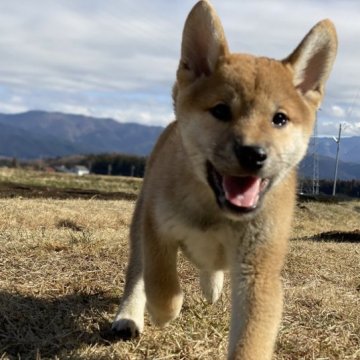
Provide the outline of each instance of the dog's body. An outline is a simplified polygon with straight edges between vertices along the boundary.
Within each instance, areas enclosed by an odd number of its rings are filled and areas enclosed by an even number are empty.
[[[179,314],[183,298],[176,271],[177,252],[180,247],[200,270],[200,284],[206,298],[211,302],[216,301],[221,293],[224,270],[230,270],[232,289],[232,309],[228,358],[248,360],[271,359],[282,311],[282,291],[280,275],[286,251],[295,199],[296,179],[295,167],[304,156],[315,119],[315,114],[322,98],[324,85],[335,57],[337,44],[335,30],[327,19],[315,26],[291,56],[283,61],[229,53],[222,26],[213,9],[207,1],[200,1],[190,13],[184,28],[181,59],[173,92],[176,121],[170,124],[161,136],[149,160],[142,190],[136,208],[131,229],[131,251],[125,289],[119,312],[113,323],[113,329],[126,337],[134,337],[143,330],[145,304],[155,324],[164,325]]]

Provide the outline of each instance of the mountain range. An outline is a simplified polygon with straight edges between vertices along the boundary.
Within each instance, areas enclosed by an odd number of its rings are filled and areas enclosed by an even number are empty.
[[[360,179],[360,163],[353,163],[342,161],[340,160],[338,164],[338,178],[343,180],[347,180]],[[319,178],[321,179],[334,180],[334,175],[336,162],[334,158],[318,155],[318,168]],[[302,178],[312,178],[314,173],[314,159],[312,155],[307,155],[299,165],[299,176]],[[360,142],[360,136],[359,139]]]
[[[350,137],[342,137],[340,147],[339,159],[344,162],[355,163],[360,163],[360,136],[354,136]],[[334,140],[334,138],[328,137],[317,137],[316,140],[316,151],[319,155],[332,158],[336,158],[336,152],[337,144]],[[309,151],[312,151],[312,142],[310,142]]]
[[[148,155],[163,128],[158,126],[147,126],[134,123],[123,123],[107,118],[97,118],[80,115],[66,114],[58,112],[30,111],[25,113],[15,114],[0,114],[0,156],[7,157],[15,157],[19,159],[33,159],[59,157],[77,154],[111,153],[116,152],[144,156]],[[310,143],[308,154],[299,167],[301,176],[313,177],[313,153],[315,148],[318,157],[319,167],[319,174],[321,179],[333,179],[337,143],[329,137],[318,137],[314,146],[314,138]],[[342,137],[340,150],[339,177],[343,179],[360,179],[360,136]]]
[[[147,155],[163,129],[162,127],[146,126],[134,123],[121,123],[111,119],[103,119],[79,115],[74,115],[55,112],[30,111],[19,114],[0,114],[0,156],[28,159],[58,157],[76,154],[119,152],[137,155]]]

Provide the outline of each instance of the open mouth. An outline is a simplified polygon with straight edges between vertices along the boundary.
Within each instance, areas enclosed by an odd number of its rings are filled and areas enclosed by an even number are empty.
[[[265,179],[255,176],[240,176],[222,175],[216,170],[212,164],[208,160],[207,165],[207,169],[208,181],[215,194],[217,202],[221,208],[225,208],[236,213],[245,213],[253,211],[258,207],[262,195],[269,185],[269,179]]]

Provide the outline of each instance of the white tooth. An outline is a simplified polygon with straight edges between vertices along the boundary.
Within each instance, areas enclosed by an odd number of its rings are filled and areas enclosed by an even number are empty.
[[[265,188],[267,184],[267,179],[263,179],[260,184],[260,191],[263,191]]]

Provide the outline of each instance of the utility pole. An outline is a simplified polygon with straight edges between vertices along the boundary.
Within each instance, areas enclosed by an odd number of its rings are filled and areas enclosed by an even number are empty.
[[[339,131],[338,138],[334,137],[333,136],[333,140],[337,143],[337,151],[336,156],[335,171],[334,176],[333,191],[332,195],[335,196],[336,194],[336,186],[338,170],[339,155],[341,136],[342,126],[341,122],[339,126]]]
[[[312,189],[312,194],[314,195],[318,195],[319,193],[319,161],[317,145],[318,145],[318,124],[317,117],[315,123],[315,124],[313,132],[313,168]]]
[[[337,151],[336,158],[335,171],[334,178],[333,191],[332,195],[335,196],[336,192],[336,186],[338,169],[339,155],[340,145],[341,137],[342,125],[340,122],[339,127],[339,133],[338,138],[333,137],[333,139],[337,144]],[[359,94],[359,89],[358,89],[355,95],[352,103],[350,107],[347,112],[347,119],[349,120],[352,114],[354,106]],[[346,126],[346,123],[343,124]]]

